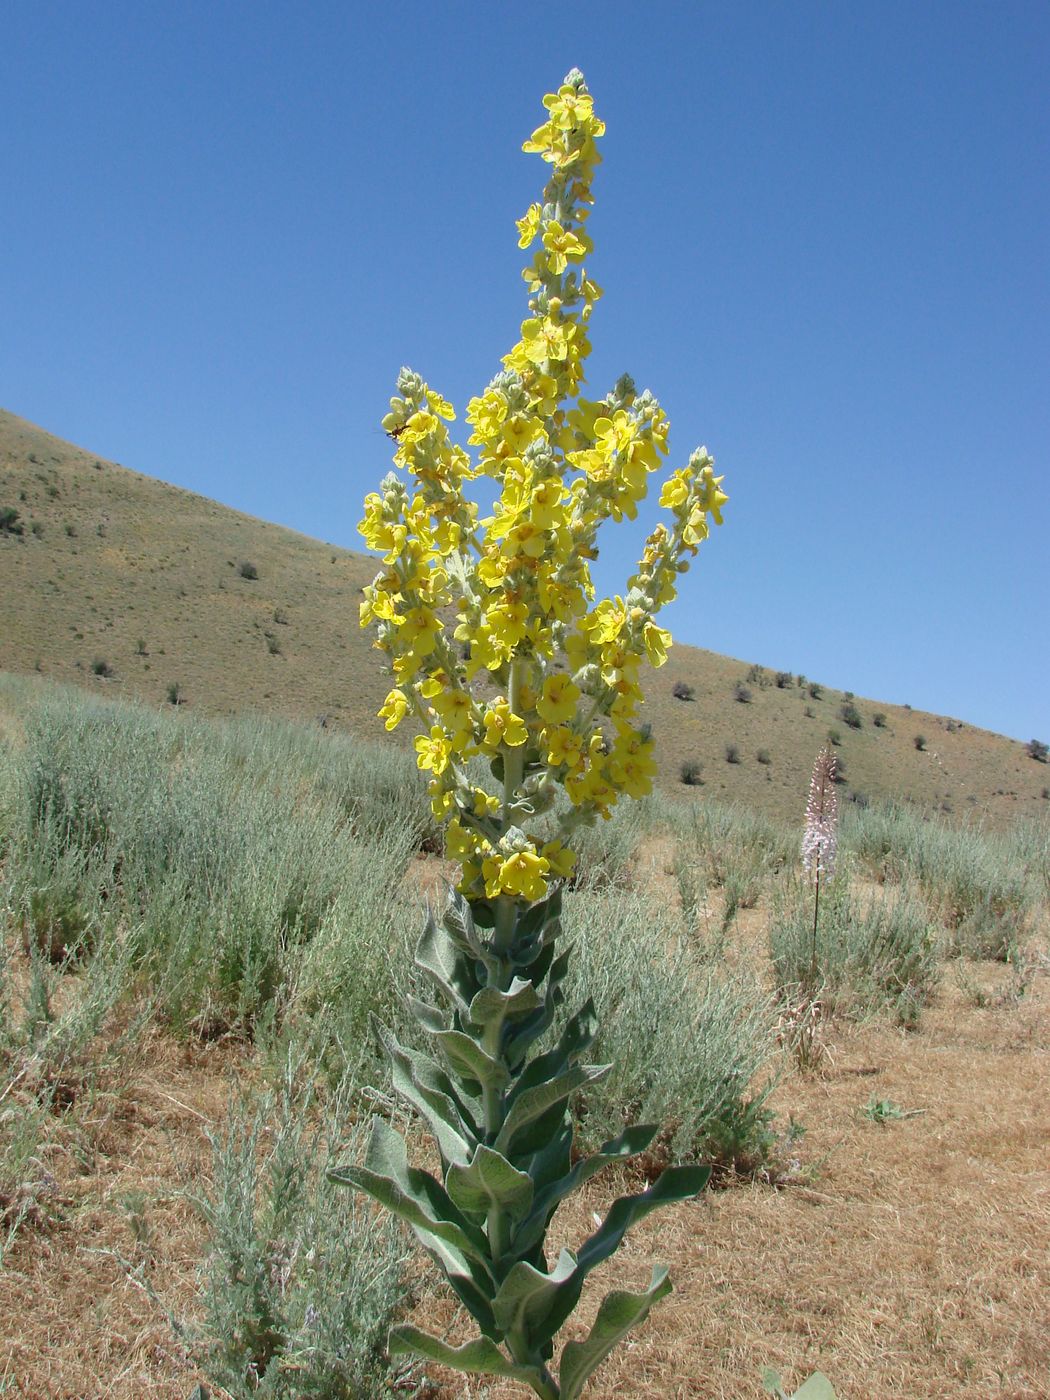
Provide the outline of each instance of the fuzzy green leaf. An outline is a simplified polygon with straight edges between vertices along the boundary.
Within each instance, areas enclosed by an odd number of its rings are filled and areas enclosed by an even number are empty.
[[[542,1373],[539,1368],[516,1364],[505,1356],[490,1339],[483,1337],[455,1347],[411,1325],[403,1324],[391,1329],[388,1338],[388,1352],[392,1358],[400,1356],[415,1356],[441,1363],[461,1372],[487,1374],[518,1380],[528,1385],[542,1381]]]
[[[531,982],[515,977],[507,991],[502,991],[494,987],[486,987],[479,991],[471,1001],[467,1015],[470,1022],[480,1028],[486,1028],[494,1022],[501,1022],[528,1014],[541,1006],[542,1002]]]
[[[584,1244],[579,1252],[576,1271],[563,1287],[553,1306],[546,1324],[553,1336],[573,1311],[579,1298],[585,1278],[595,1267],[613,1254],[629,1228],[660,1206],[675,1203],[697,1195],[705,1186],[710,1176],[710,1168],[681,1166],[668,1168],[650,1189],[637,1195],[618,1198],[610,1209],[602,1225]]]
[[[466,1215],[485,1216],[493,1206],[504,1210],[515,1220],[527,1214],[532,1203],[534,1186],[531,1176],[517,1170],[499,1153],[483,1145],[479,1145],[469,1166],[453,1165],[447,1173],[446,1186],[450,1199]]]
[[[825,1375],[818,1371],[808,1378],[795,1393],[794,1400],[836,1400],[835,1393],[831,1383]]]
[[[416,965],[429,976],[459,1013],[465,1017],[471,1000],[477,989],[477,982],[471,971],[471,962],[459,953],[447,930],[436,921],[429,911],[427,920],[415,957]]]
[[[355,1187],[369,1195],[414,1228],[450,1244],[467,1257],[487,1268],[488,1256],[484,1239],[459,1211],[440,1182],[426,1171],[408,1166],[406,1145],[400,1135],[379,1117],[373,1119],[371,1136],[365,1166],[352,1165],[334,1168],[328,1172],[329,1179],[336,1183]]]
[[[395,1090],[418,1110],[430,1126],[445,1162],[468,1161],[479,1136],[468,1104],[457,1094],[448,1077],[434,1062],[416,1052],[406,1051],[386,1028],[379,1026],[379,1037],[391,1063],[391,1076]]]
[[[603,1301],[587,1338],[581,1343],[570,1341],[564,1347],[560,1367],[560,1400],[577,1400],[587,1380],[624,1336],[634,1327],[644,1320],[654,1303],[671,1292],[672,1287],[665,1267],[654,1267],[650,1288],[641,1293],[611,1291]]]
[[[506,1333],[516,1332],[527,1337],[530,1347],[542,1347],[552,1339],[555,1329],[548,1329],[546,1321],[559,1293],[576,1272],[576,1260],[570,1251],[563,1249],[554,1268],[548,1274],[521,1260],[513,1266],[493,1299],[493,1312],[498,1326]]]
[[[606,1166],[616,1160],[623,1160],[646,1150],[658,1131],[658,1125],[631,1125],[620,1135],[602,1145],[597,1152],[581,1159],[569,1170],[550,1180],[539,1174],[543,1166],[534,1159],[528,1168],[530,1176],[538,1183],[544,1181],[543,1188],[536,1191],[531,1213],[522,1223],[514,1238],[515,1248],[525,1252],[542,1238],[551,1217],[558,1204]]]
[[[434,1038],[452,1070],[464,1078],[472,1079],[485,1086],[503,1089],[508,1082],[509,1074],[504,1064],[491,1056],[467,1034],[450,1028],[435,1034]]]
[[[608,1073],[611,1066],[582,1066],[576,1065],[551,1080],[525,1089],[514,1099],[494,1145],[497,1150],[505,1153],[517,1134],[584,1085],[596,1081]]]

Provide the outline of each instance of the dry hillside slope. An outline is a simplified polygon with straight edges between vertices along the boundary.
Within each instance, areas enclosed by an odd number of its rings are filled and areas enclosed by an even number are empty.
[[[376,571],[372,559],[295,533],[93,456],[0,409],[0,514],[18,512],[0,532],[0,576],[4,601],[0,669],[38,673],[162,705],[176,685],[184,702],[214,715],[254,709],[311,721],[326,714],[331,725],[380,737],[374,714],[388,686],[368,637],[357,627],[358,592]],[[903,800],[965,819],[973,815],[995,823],[1046,813],[1050,767],[1029,757],[1023,744],[953,720],[857,697],[858,729],[841,717],[850,697],[793,678],[781,686],[771,671],[680,644],[665,668],[650,675],[647,692],[663,785],[676,793],[738,801],[776,817],[796,818],[814,754],[830,730],[838,732],[846,793]],[[697,765],[698,785],[687,788],[679,781],[683,764]],[[751,695],[747,701],[734,698],[740,685]]]

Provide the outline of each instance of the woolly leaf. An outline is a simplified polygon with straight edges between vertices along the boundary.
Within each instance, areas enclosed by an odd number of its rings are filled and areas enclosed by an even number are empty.
[[[577,1400],[587,1380],[627,1333],[646,1318],[653,1304],[673,1291],[665,1267],[654,1267],[650,1287],[642,1293],[611,1291],[602,1302],[591,1330],[583,1343],[570,1341],[565,1345],[561,1359],[559,1378],[561,1400]]]
[[[391,1357],[414,1356],[441,1363],[462,1372],[494,1375],[520,1381],[531,1386],[537,1382],[542,1383],[543,1377],[540,1368],[516,1364],[505,1356],[490,1339],[483,1337],[455,1347],[411,1325],[403,1324],[391,1329],[388,1338],[388,1350]]]
[[[455,1164],[448,1170],[446,1186],[450,1199],[466,1215],[486,1215],[494,1206],[503,1210],[514,1219],[518,1219],[528,1213],[533,1200],[534,1186],[531,1176],[517,1170],[499,1153],[483,1145],[479,1145],[470,1164],[466,1166]]]

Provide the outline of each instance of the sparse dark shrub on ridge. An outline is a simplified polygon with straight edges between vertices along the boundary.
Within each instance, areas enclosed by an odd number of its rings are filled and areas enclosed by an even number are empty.
[[[238,567],[238,572],[241,577],[247,580],[254,580],[258,579],[258,571],[256,566],[249,561],[241,561]]]
[[[887,717],[884,712],[878,711],[873,716],[872,722],[875,727],[881,728],[885,728],[887,724]]]
[[[1033,738],[1026,744],[1026,752],[1033,759],[1039,762],[1046,763],[1050,752],[1046,743]]]
[[[97,656],[92,662],[91,669],[93,674],[101,678],[109,678],[113,676],[114,672],[112,667],[106,659]]]
[[[769,683],[767,674],[764,667],[754,663],[749,669],[747,675],[748,682],[761,686],[765,686]]]
[[[841,745],[841,741],[842,737],[840,731],[834,728],[828,729],[827,739],[832,745],[837,747]]]
[[[778,689],[788,689],[792,684],[793,678],[791,674],[783,671],[776,672],[775,683]]]
[[[672,691],[674,698],[683,701],[693,701],[695,698],[695,688],[683,681],[675,681]]]
[[[11,507],[0,508],[0,533],[19,535],[23,534],[23,527],[19,522],[21,512]]]
[[[759,764],[766,766],[772,765],[772,758],[769,750],[764,748],[758,750],[756,757]]]
[[[847,701],[840,708],[839,714],[845,723],[852,728],[859,729],[862,727],[862,717],[858,709],[851,701]]]
[[[176,706],[182,704],[184,699],[181,687],[178,682],[172,682],[167,689],[167,699],[169,704]]]
[[[752,697],[752,692],[747,686],[738,681],[734,688],[734,699],[739,703],[746,704],[751,703]]]
[[[739,747],[735,744],[730,743],[725,746],[725,755],[727,763],[734,764],[739,764],[741,761]]]
[[[926,752],[927,740],[925,736],[921,734],[914,735],[913,741],[915,749],[921,752]]]
[[[815,718],[815,712],[811,706],[808,705],[804,707],[804,716],[808,718]]]
[[[823,692],[823,688],[819,683],[811,682],[809,685],[808,690],[810,698],[818,700],[822,698]]]
[[[702,763],[694,760],[682,762],[680,769],[680,780],[684,785],[691,786],[702,785]]]

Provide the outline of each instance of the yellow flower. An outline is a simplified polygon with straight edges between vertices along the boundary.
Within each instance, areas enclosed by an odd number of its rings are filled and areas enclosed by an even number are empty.
[[[550,766],[574,769],[582,763],[583,741],[582,737],[566,727],[560,727],[546,732],[547,760]]]
[[[394,730],[409,710],[409,700],[402,690],[394,688],[389,692],[378,714],[379,717],[385,720],[385,728],[389,731]]]
[[[519,234],[519,248],[523,249],[529,246],[534,239],[538,230],[542,212],[541,205],[533,203],[529,208],[523,218],[516,221]]]
[[[417,756],[417,765],[422,770],[431,770],[436,776],[443,773],[447,767],[452,746],[440,726],[433,726],[429,736],[418,735],[413,743]]]
[[[587,246],[573,230],[564,228],[556,221],[551,221],[546,227],[543,234],[543,244],[548,253],[547,264],[549,271],[555,274],[561,274],[565,269],[569,260],[582,258],[588,250]]]
[[[522,851],[503,859],[499,854],[484,859],[482,867],[487,896],[492,899],[503,893],[519,896],[531,902],[543,898],[547,890],[545,877],[551,867],[548,860],[532,851]]]
[[[667,651],[672,641],[671,633],[650,621],[645,624],[643,631],[643,640],[650,663],[655,668],[662,666],[667,658]]]
[[[582,693],[566,673],[556,673],[547,677],[544,682],[542,696],[537,703],[537,712],[548,725],[556,726],[570,722],[575,716],[577,703]]]
[[[540,853],[542,857],[548,861],[550,868],[550,873],[561,878],[566,878],[571,874],[576,862],[576,853],[565,847],[560,839],[556,839],[543,845]]]
[[[509,704],[504,697],[497,697],[486,709],[484,716],[485,737],[482,744],[489,752],[495,752],[503,745],[516,748],[527,742],[528,732],[523,720],[511,711]]]

